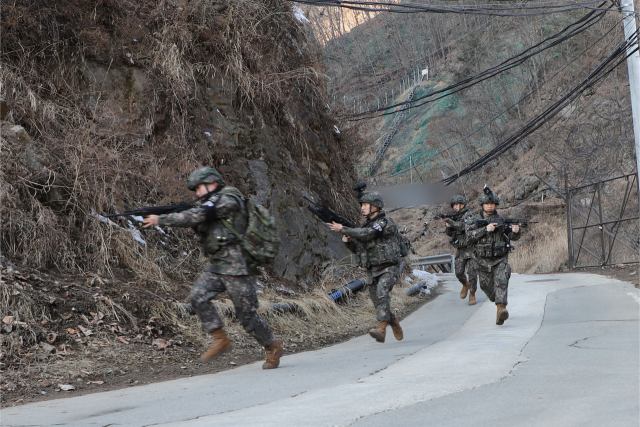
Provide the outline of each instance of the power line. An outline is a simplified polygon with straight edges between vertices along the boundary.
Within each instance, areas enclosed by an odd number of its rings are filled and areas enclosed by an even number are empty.
[[[628,56],[638,51],[638,32],[636,31],[633,35],[624,41],[581,82],[559,100],[532,119],[520,129],[505,139],[489,152],[456,174],[446,178],[441,181],[449,185],[457,180],[457,179],[482,167],[488,162],[495,159],[541,127],[581,94],[586,89],[590,88],[603,79],[617,67],[626,60]],[[627,49],[635,45],[636,48],[627,53]]]
[[[514,7],[480,6],[460,6],[432,5],[409,3],[401,3],[347,0],[292,0],[293,2],[315,6],[329,6],[371,12],[410,13],[445,13],[468,14],[500,16],[505,17],[528,16],[568,12],[575,10],[606,10],[593,5],[600,2],[600,0],[584,2],[553,4],[549,3],[542,5],[519,5]],[[513,12],[515,11],[527,11],[525,12]]]
[[[457,142],[439,151],[419,164],[415,164],[413,168],[424,165],[437,156],[466,141],[471,137],[476,134],[515,107],[522,103],[538,90],[534,89],[521,97],[517,102],[508,107],[499,114],[483,124],[481,127],[475,130]],[[583,56],[587,51],[599,43],[610,33],[617,27],[621,20],[619,20],[597,40],[577,55],[548,79],[539,84],[539,88],[543,86],[554,79],[579,58]],[[383,177],[390,178],[407,172],[412,168],[408,168],[394,173],[390,175],[386,175],[382,173],[372,176],[372,178]],[[607,46],[611,43],[610,41]]]
[[[359,121],[394,114],[399,111],[386,112],[379,114],[375,114],[389,109],[409,105],[402,110],[415,108],[454,94],[505,72],[520,65],[530,58],[546,50],[556,46],[588,29],[599,22],[604,16],[605,12],[591,11],[580,19],[567,26],[560,31],[497,65],[486,69],[474,75],[440,89],[433,91],[414,100],[402,102],[389,106],[349,116],[353,118],[348,121]],[[425,102],[415,103],[422,100]]]

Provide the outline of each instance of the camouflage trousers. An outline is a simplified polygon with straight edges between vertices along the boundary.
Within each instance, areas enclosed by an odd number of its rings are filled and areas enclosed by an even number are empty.
[[[491,267],[487,266],[478,265],[478,271],[480,282],[480,286],[487,296],[489,300],[498,304],[503,304],[507,305],[508,289],[508,284],[511,274],[511,270],[506,257],[497,264]]]
[[[275,338],[268,325],[257,313],[258,305],[256,290],[256,278],[252,275],[237,276],[223,275],[205,271],[199,276],[191,290],[190,297],[191,304],[201,320],[204,329],[209,332],[224,326],[224,324],[211,300],[216,296],[226,290],[235,307],[236,315],[246,332],[255,338],[259,344],[266,346],[274,342]]]
[[[455,274],[459,281],[463,284],[468,282],[470,289],[470,293],[475,293],[477,289],[477,269],[475,260],[472,258],[465,258],[465,254],[458,252],[455,257]],[[469,276],[468,280],[464,270],[467,270]]]
[[[393,265],[380,270],[367,270],[367,283],[369,290],[369,294],[377,313],[377,321],[391,322],[395,315],[391,312],[390,301],[390,293],[398,279],[400,272],[399,265]]]

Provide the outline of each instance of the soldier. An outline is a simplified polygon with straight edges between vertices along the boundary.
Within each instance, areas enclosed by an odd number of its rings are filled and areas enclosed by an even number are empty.
[[[265,347],[267,361],[262,365],[263,369],[273,369],[278,367],[283,350],[266,323],[257,313],[258,305],[256,290],[256,277],[241,250],[239,237],[230,228],[242,235],[246,229],[248,213],[244,197],[237,188],[226,186],[220,175],[214,168],[203,167],[192,172],[187,181],[188,189],[195,192],[199,197],[206,196],[206,201],[199,206],[185,211],[163,215],[150,215],[144,219],[144,227],[156,226],[193,227],[202,245],[203,252],[209,259],[210,265],[197,279],[191,291],[190,298],[191,304],[200,318],[204,328],[215,339],[210,349],[201,355],[201,361],[208,361],[232,349],[232,344],[223,330],[223,322],[210,300],[222,292],[226,290],[234,305],[237,317],[246,331]]]
[[[361,213],[367,219],[361,228],[350,228],[334,222],[328,225],[332,231],[339,232],[343,235],[342,240],[350,250],[356,254],[358,264],[367,270],[366,282],[369,287],[370,297],[376,309],[378,323],[377,327],[370,330],[369,334],[377,341],[383,343],[385,339],[387,325],[391,326],[394,336],[398,340],[403,340],[403,333],[398,317],[393,314],[390,307],[390,293],[398,279],[400,272],[399,263],[401,259],[401,252],[396,224],[382,211],[383,201],[379,194],[370,192],[363,192],[359,199],[361,206]]]
[[[497,223],[490,223],[485,227],[478,227],[476,223],[476,216],[472,214],[466,216],[464,220],[467,236],[469,243],[475,245],[475,259],[480,281],[480,286],[490,300],[497,305],[496,324],[501,325],[508,319],[509,314],[506,308],[507,304],[508,284],[511,273],[511,269],[508,263],[508,255],[511,248],[510,241],[520,239],[520,230],[518,225],[497,228]],[[499,197],[487,189],[480,197],[479,202],[481,209],[480,218],[489,220],[501,217],[495,209],[499,204]]]
[[[450,204],[453,210],[457,213],[454,218],[443,218],[446,226],[445,233],[450,236],[450,243],[456,248],[455,261],[455,274],[462,285],[462,289],[460,293],[460,298],[464,300],[469,292],[469,298],[468,305],[476,305],[476,300],[475,293],[477,289],[477,275],[473,258],[473,245],[469,245],[465,232],[465,224],[463,218],[476,215],[466,209],[467,200],[464,196],[456,195],[451,199]],[[466,279],[465,270],[468,270],[469,280]]]

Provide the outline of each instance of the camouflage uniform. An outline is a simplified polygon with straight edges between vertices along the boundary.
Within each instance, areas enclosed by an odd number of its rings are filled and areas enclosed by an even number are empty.
[[[377,320],[391,323],[395,317],[390,308],[390,293],[398,279],[400,272],[399,264],[401,257],[397,236],[397,225],[382,212],[370,219],[360,228],[343,227],[341,233],[353,239],[345,244],[356,256],[358,265],[366,269],[367,273],[366,279],[371,299],[377,312]]]
[[[507,305],[508,289],[508,283],[511,273],[511,269],[508,263],[508,256],[510,249],[510,241],[520,239],[521,233],[505,232],[505,229],[496,228],[493,232],[487,232],[486,227],[478,227],[475,222],[476,216],[472,214],[466,216],[464,220],[468,241],[475,246],[475,259],[480,280],[480,286],[490,300],[495,303]],[[479,219],[501,218],[497,211],[490,217],[481,212]]]
[[[276,340],[266,322],[257,314],[258,302],[256,291],[256,277],[252,272],[241,250],[239,238],[227,228],[226,223],[242,234],[247,226],[247,216],[245,200],[241,193],[236,188],[219,185],[219,190],[199,206],[185,211],[159,216],[159,226],[191,227],[195,230],[202,247],[202,251],[209,259],[210,265],[197,279],[191,291],[190,298],[192,306],[199,316],[205,329],[210,332],[224,326],[220,317],[210,300],[220,293],[226,290],[234,305],[237,317],[241,322],[246,332],[253,336],[261,345],[268,346]]]
[[[477,274],[473,257],[474,255],[474,246],[470,245],[466,236],[465,218],[471,216],[475,217],[474,213],[465,210],[460,213],[460,221],[455,221],[450,218],[445,221],[452,226],[445,228],[445,234],[451,237],[450,242],[456,249],[455,260],[455,275],[462,284],[468,283],[471,293],[475,293],[477,289]],[[465,274],[465,270],[468,270],[469,280]]]

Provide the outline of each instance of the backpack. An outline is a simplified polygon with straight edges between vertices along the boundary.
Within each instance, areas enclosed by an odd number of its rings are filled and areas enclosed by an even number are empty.
[[[242,235],[235,229],[230,221],[222,221],[222,224],[230,231],[240,239],[240,245],[243,251],[249,259],[247,260],[250,265],[260,266],[272,263],[277,255],[280,243],[280,240],[276,226],[275,219],[266,208],[253,199],[246,199],[245,205],[248,216],[247,225],[244,235]],[[240,200],[240,196],[229,192],[224,194],[228,194]]]

